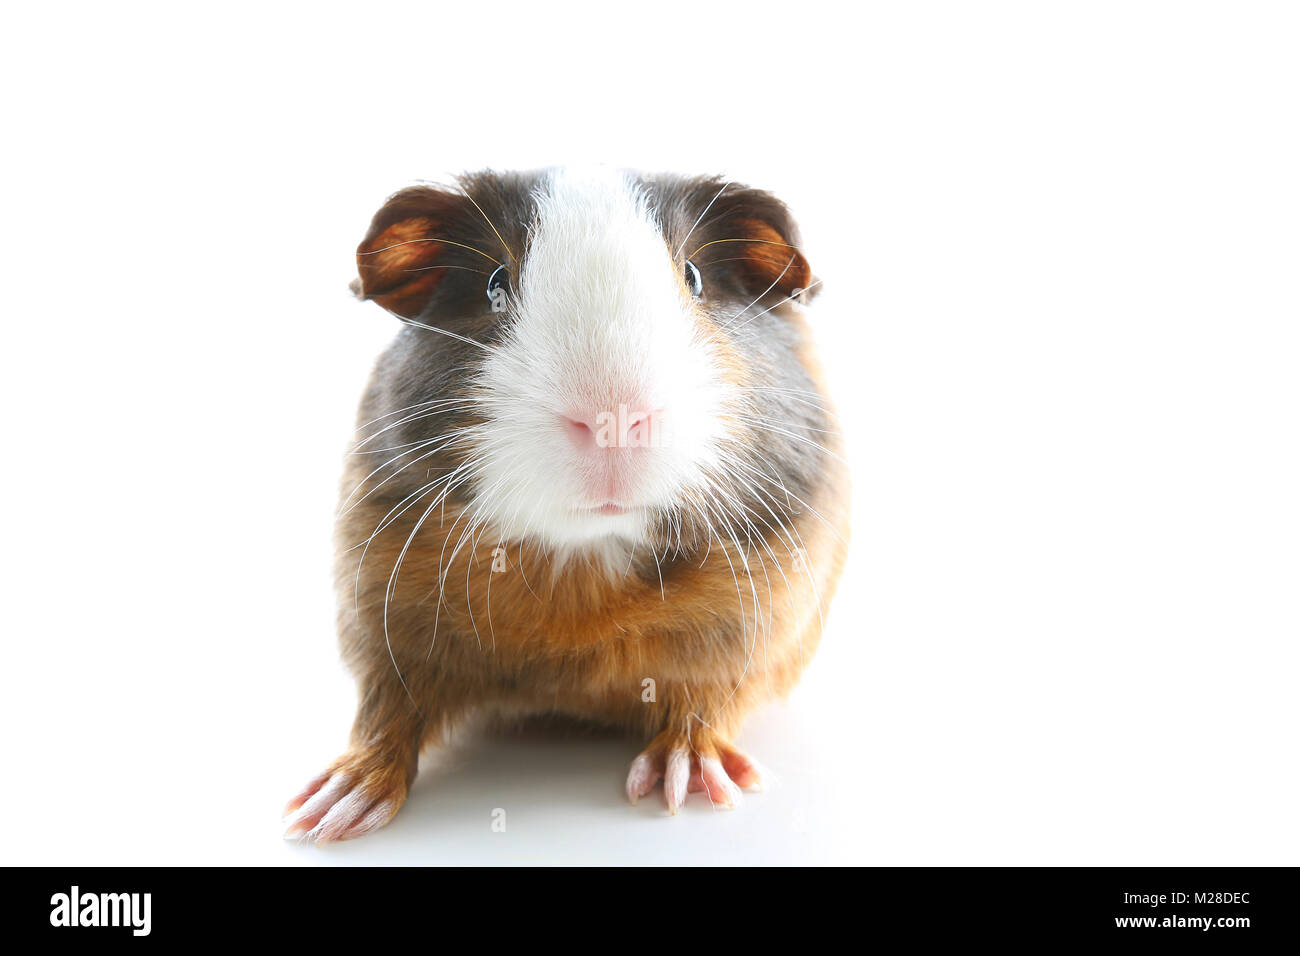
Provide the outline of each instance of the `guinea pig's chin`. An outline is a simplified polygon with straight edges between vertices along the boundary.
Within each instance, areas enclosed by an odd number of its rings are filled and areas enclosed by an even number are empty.
[[[564,522],[562,534],[564,543],[571,547],[597,543],[605,543],[613,539],[639,543],[648,537],[649,515],[647,510],[639,508],[612,510],[607,506],[599,509],[583,509],[573,511]]]
[[[580,553],[588,550],[603,552],[612,547],[633,547],[649,541],[652,513],[650,509],[638,507],[623,508],[574,506],[568,507],[556,502],[546,515],[536,509],[527,515],[498,515],[493,531],[503,539],[534,542],[551,551]]]

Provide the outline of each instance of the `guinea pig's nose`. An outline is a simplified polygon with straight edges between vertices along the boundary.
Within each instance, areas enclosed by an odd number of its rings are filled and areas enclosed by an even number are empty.
[[[595,447],[596,443],[595,429],[592,425],[596,416],[584,416],[580,418],[561,416],[570,439],[580,448]]]
[[[632,410],[624,404],[616,409],[595,411],[583,411],[561,416],[566,431],[576,447],[584,451],[606,448],[646,447],[653,444],[658,420],[663,415],[659,410],[645,411]]]

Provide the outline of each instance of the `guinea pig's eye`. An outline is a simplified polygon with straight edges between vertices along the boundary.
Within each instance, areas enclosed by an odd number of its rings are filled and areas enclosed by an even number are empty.
[[[693,297],[698,298],[702,295],[703,287],[703,283],[701,273],[694,263],[687,259],[684,268],[684,276],[687,287]]]
[[[506,310],[506,297],[510,289],[509,272],[506,266],[502,263],[491,273],[487,285],[487,295],[493,311],[501,312]]]

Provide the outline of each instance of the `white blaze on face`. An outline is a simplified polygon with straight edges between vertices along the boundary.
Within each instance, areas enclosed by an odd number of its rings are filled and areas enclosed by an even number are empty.
[[[480,440],[476,490],[498,533],[509,538],[529,537],[555,549],[643,539],[654,513],[674,507],[688,489],[702,487],[705,470],[716,460],[725,387],[712,346],[706,342],[672,254],[643,195],[625,175],[609,170],[555,172],[538,190],[537,214],[507,320],[512,324],[499,349],[488,358],[479,380],[487,421]]]

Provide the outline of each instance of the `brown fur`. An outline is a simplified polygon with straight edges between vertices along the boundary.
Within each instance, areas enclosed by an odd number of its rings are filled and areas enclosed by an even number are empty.
[[[702,246],[693,254],[701,266],[725,262],[738,264],[737,268],[747,278],[750,285],[762,289],[769,289],[787,296],[809,287],[813,280],[810,266],[800,251],[784,240],[780,232],[767,223],[758,220],[740,218],[728,224],[733,237],[713,241]]]

